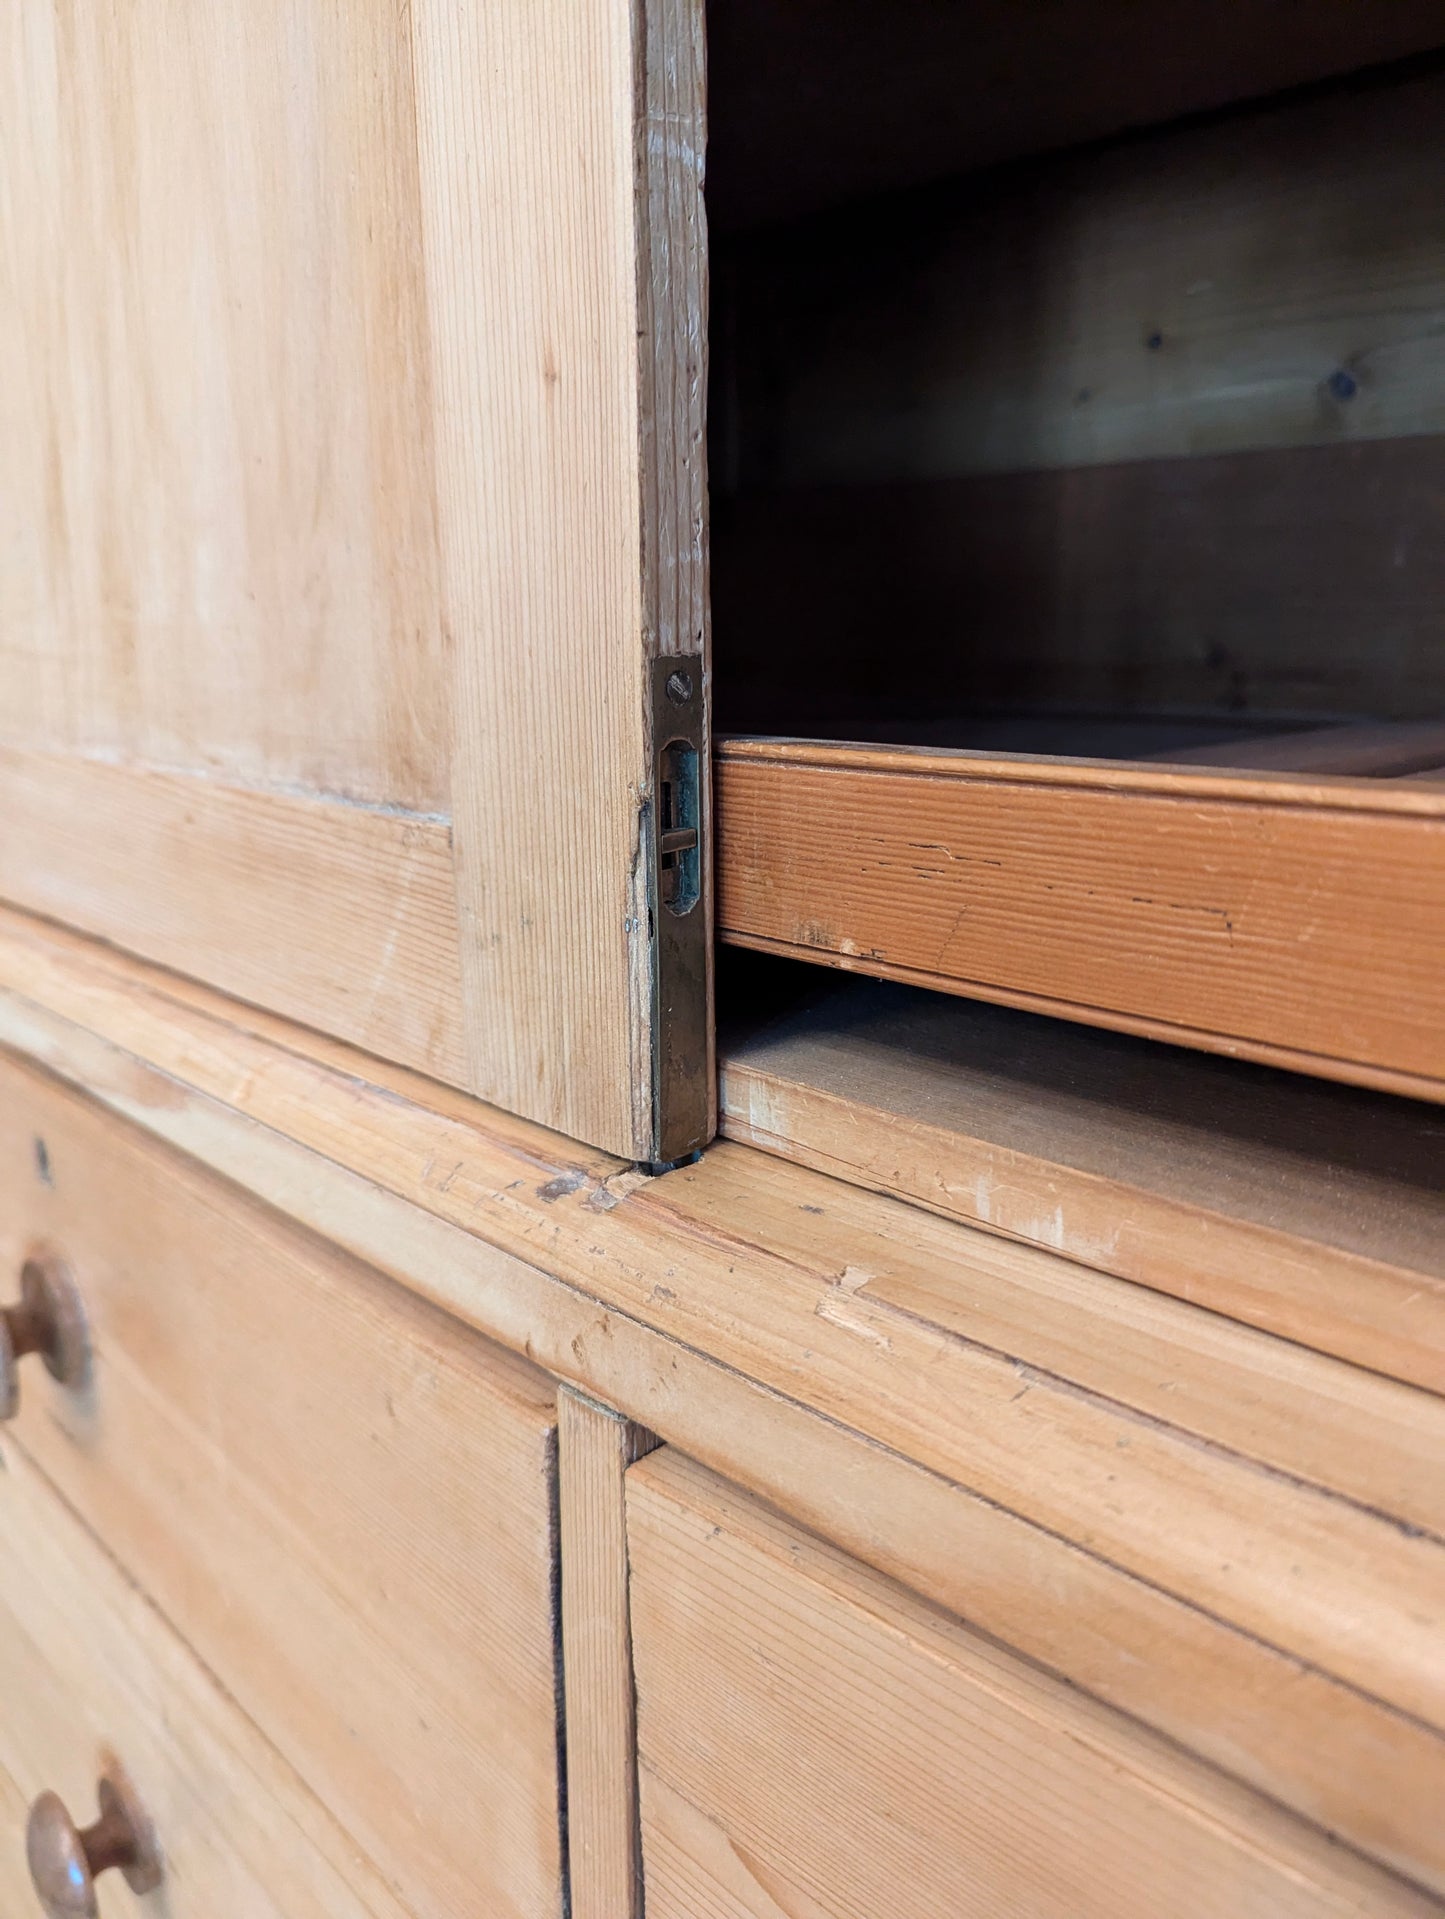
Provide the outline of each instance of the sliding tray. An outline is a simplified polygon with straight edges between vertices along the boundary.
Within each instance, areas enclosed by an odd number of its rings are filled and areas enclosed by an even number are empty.
[[[1445,786],[1428,779],[1337,777],[758,738],[724,739],[717,754],[718,930],[728,942],[1436,1100],[1445,1099]]]

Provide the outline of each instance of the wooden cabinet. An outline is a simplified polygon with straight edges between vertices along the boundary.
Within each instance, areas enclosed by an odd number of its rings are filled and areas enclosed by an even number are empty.
[[[30,1072],[3,1064],[0,1078],[0,1240],[9,1290],[26,1251],[43,1247],[66,1262],[88,1316],[94,1361],[83,1388],[56,1386],[36,1359],[23,1360],[15,1441],[182,1631],[230,1695],[414,1911],[431,1915],[489,1912],[533,1919],[557,1912],[562,1870],[556,1709],[555,1393],[543,1377],[256,1203]]]
[[[162,1889],[100,1888],[106,1916],[574,1919],[1228,1919],[1445,1912],[1445,1244],[1439,1106],[1445,1084],[1445,283],[1442,22],[1427,1],[1279,0],[1265,8],[935,0],[348,0],[12,0],[0,31],[0,1904],[27,1909],[22,1830],[36,1797],[62,1877],[115,1756],[161,1841]]]
[[[125,16],[65,15],[27,0],[8,16],[0,150],[14,189],[0,214],[5,382],[0,498],[11,533],[0,569],[0,816],[27,826],[0,836],[0,889],[10,898],[629,1157],[660,1161],[693,1150],[710,1130],[705,1014],[708,949],[664,886],[659,750],[679,738],[689,751],[687,811],[704,807],[700,20],[692,5],[596,0],[565,8],[430,1],[403,12],[376,0],[330,13],[297,0],[191,9],[157,0]]]

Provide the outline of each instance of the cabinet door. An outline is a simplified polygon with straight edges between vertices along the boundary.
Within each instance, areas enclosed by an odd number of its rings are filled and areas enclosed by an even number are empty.
[[[17,0],[0,25],[0,520],[0,893],[601,1146],[644,1160],[677,1158],[708,1133],[705,826],[700,0],[423,0],[317,7],[308,0],[147,0],[125,8]]]

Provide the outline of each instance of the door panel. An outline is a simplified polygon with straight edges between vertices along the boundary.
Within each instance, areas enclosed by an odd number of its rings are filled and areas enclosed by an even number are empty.
[[[650,657],[688,654],[702,683],[701,27],[698,0],[596,0],[543,14],[519,0],[316,9],[300,0],[86,7],[26,1],[7,12],[0,120],[0,352],[18,373],[0,392],[0,810],[26,827],[6,840],[0,883],[10,897],[612,1150],[647,1159],[679,1156],[709,1131],[704,996],[681,1000],[658,975],[658,858]],[[657,1114],[656,1030],[666,1007],[690,1022],[687,1074]]]
[[[195,10],[175,0],[53,9],[24,2],[8,12],[5,256],[13,281],[4,303],[7,363],[26,376],[7,386],[3,482],[16,531],[0,579],[6,640],[6,733],[31,744],[424,811],[444,809],[448,791],[424,264],[417,242],[421,213],[405,15],[378,3],[328,10],[276,0]]]

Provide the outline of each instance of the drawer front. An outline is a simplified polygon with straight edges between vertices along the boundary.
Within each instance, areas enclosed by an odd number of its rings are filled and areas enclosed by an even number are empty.
[[[419,1917],[468,1913],[554,1919],[561,1897],[554,1609],[555,1398],[547,1380],[432,1308],[29,1068],[0,1060],[0,1255],[10,1297],[26,1250],[58,1252],[73,1275],[89,1318],[94,1362],[83,1390],[55,1384],[37,1358],[22,1359],[14,1436],[140,1583]]]
[[[162,1863],[162,1887],[138,1906],[114,1869],[96,1881],[101,1908],[107,1914],[147,1910],[177,1919],[402,1919],[402,1909],[340,1830],[243,1714],[222,1697],[189,1650],[46,1485],[18,1446],[1,1440],[5,1469],[0,1475],[0,1701],[0,1909],[11,1919],[41,1911],[26,1863],[27,1808],[42,1792],[57,1792],[78,1827],[96,1817],[98,1776],[118,1760],[154,1835]]]
[[[1433,1903],[1339,1850],[1311,1829],[996,1648],[677,1455],[662,1451],[628,1472],[627,1514],[648,1919],[862,1919],[885,1912],[893,1919],[1117,1919],[1146,1914],[1162,1919],[1289,1919],[1437,1912]]]

